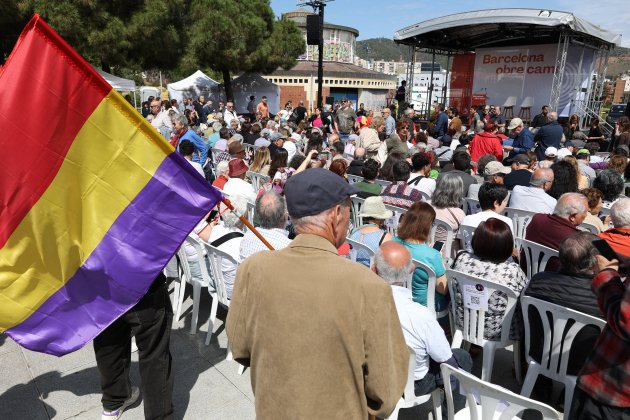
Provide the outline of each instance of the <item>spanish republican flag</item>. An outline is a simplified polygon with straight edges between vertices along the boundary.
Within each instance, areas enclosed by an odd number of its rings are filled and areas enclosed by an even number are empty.
[[[62,355],[79,349],[137,303],[198,221],[222,198],[122,96],[118,93],[38,15],[34,15],[24,30],[0,74],[0,330],[28,349],[55,355]]]

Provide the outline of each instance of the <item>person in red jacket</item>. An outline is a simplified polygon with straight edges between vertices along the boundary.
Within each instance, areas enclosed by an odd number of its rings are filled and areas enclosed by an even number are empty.
[[[475,162],[482,156],[486,154],[491,154],[495,156],[499,162],[503,160],[503,148],[501,139],[498,136],[498,126],[495,124],[490,122],[485,124],[483,131],[475,135],[469,145],[469,151],[471,156],[471,160]]]

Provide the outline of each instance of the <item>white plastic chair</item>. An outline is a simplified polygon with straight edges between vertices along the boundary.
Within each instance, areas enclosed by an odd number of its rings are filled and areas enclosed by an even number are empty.
[[[208,329],[205,344],[209,345],[212,336],[214,331],[214,324],[216,321],[217,308],[218,310],[218,303],[227,308],[230,306],[230,301],[228,297],[222,269],[222,265],[223,259],[231,260],[233,264],[238,265],[238,262],[228,254],[207,243],[203,243],[209,259],[210,266],[215,285],[214,292],[210,291],[210,294],[213,300],[211,310]]]
[[[212,161],[216,166],[217,158],[219,155],[220,154],[226,150],[217,149],[213,148],[211,150],[212,157]]]
[[[443,254],[445,262],[445,265],[449,266],[452,260],[453,256],[453,241],[455,238],[455,233],[451,225],[445,221],[440,219],[435,218],[430,235],[430,243],[434,244],[436,240],[435,238],[436,234],[438,228],[443,228],[446,232],[446,240],[443,246]]]
[[[465,197],[465,201],[467,204],[467,210],[466,214],[475,214],[481,212],[481,209],[480,204],[478,199],[471,198]]]
[[[520,240],[523,253],[525,254],[527,270],[527,278],[530,279],[539,272],[544,271],[550,259],[559,255],[558,251],[537,243],[524,239]]]
[[[399,409],[410,408],[423,404],[431,400],[433,405],[432,407],[433,417],[434,420],[442,420],[441,407],[441,392],[439,388],[437,388],[430,394],[418,396],[415,395],[415,380],[414,376],[416,364],[416,353],[412,348],[408,346],[409,353],[409,359],[408,376],[403,395],[395,406],[394,410],[388,418],[387,416],[387,420],[398,420]]]
[[[358,241],[350,238],[346,238],[346,242],[351,245],[351,249],[349,253],[350,260],[357,263],[357,257],[358,251],[363,251],[367,253],[369,257],[369,264],[371,268],[374,260],[375,251],[365,244]]]
[[[495,352],[497,348],[505,348],[512,344],[513,348],[514,362],[517,382],[522,380],[519,352],[520,342],[510,340],[509,336],[516,305],[518,298],[518,294],[507,286],[473,276],[454,270],[447,269],[446,273],[451,299],[451,309],[453,338],[452,348],[460,348],[463,341],[483,347],[483,358],[481,379],[487,381],[491,380]],[[498,341],[485,340],[484,336],[485,324],[485,311],[471,308],[462,307],[463,315],[463,325],[459,327],[456,315],[456,307],[457,303],[455,298],[456,290],[459,290],[464,298],[462,283],[466,283],[483,286],[489,300],[494,292],[502,292],[508,298],[502,321],[501,335]]]
[[[362,225],[362,219],[359,215],[360,212],[365,199],[354,195],[351,199],[352,220],[352,224],[355,228]]]
[[[238,266],[238,262],[228,254],[209,244],[204,242],[205,247],[210,263],[211,270],[215,285],[214,291],[209,291],[212,298],[212,305],[205,345],[209,345],[214,331],[214,324],[216,320],[217,309],[219,304],[227,308],[230,306],[230,300],[228,297],[222,269],[223,259],[231,260],[234,265]],[[226,359],[233,360],[233,356],[228,342],[228,351]],[[239,364],[238,373],[240,375],[244,372],[245,367]]]
[[[424,263],[415,259],[411,259],[414,266],[414,270],[409,277],[409,280],[407,284],[408,289],[413,292],[413,275],[416,269],[423,270],[428,275],[427,292],[427,307],[434,315],[437,319],[448,315],[448,309],[438,312],[437,313],[435,308],[436,294],[437,296],[436,287],[437,277],[435,271],[430,267]]]
[[[467,225],[460,225],[459,230],[458,228],[457,238],[461,241],[462,249],[465,249],[472,252],[472,245],[471,245],[474,234],[476,227]]]
[[[479,379],[473,375],[460,369],[455,368],[443,362],[441,368],[447,402],[449,420],[461,420],[465,419],[480,420],[507,420],[518,419],[517,415],[527,409],[535,410],[541,413],[543,420],[560,420],[560,414],[550,406],[514,393],[504,388]],[[467,401],[467,407],[454,415],[453,400],[453,391],[450,380],[451,375],[458,379],[460,386],[460,390],[454,390],[457,392],[461,391],[465,393]],[[477,404],[476,398],[478,398],[480,405]]]
[[[385,220],[384,224],[388,231],[392,236],[397,236],[397,232],[398,226],[400,222],[400,218],[409,210],[404,208],[387,204],[385,204],[385,208],[393,212],[393,216]]]
[[[269,176],[267,176],[263,174],[250,171],[249,170],[246,174],[251,180],[255,191],[258,192],[261,186],[262,185],[270,179]]]
[[[527,227],[536,213],[530,211],[519,209],[514,208],[506,207],[503,213],[505,216],[511,218],[513,222],[514,234],[515,246],[518,250],[521,245],[521,238],[525,237]]]
[[[392,182],[384,180],[378,179],[377,179],[374,181],[383,187],[386,187],[392,184]]]
[[[355,183],[360,182],[363,180],[363,177],[356,175],[347,174],[348,183],[351,185]]]
[[[564,419],[568,418],[577,377],[573,375],[568,375],[567,370],[569,355],[573,342],[577,334],[587,325],[593,325],[602,330],[606,324],[604,320],[558,305],[528,296],[521,296],[521,302],[525,331],[525,354],[529,367],[520,394],[529,398],[539,374],[565,385],[564,409],[565,407]],[[530,326],[528,313],[532,308],[537,311],[542,321],[543,331],[543,345],[541,363],[535,361],[529,354],[532,333]],[[565,328],[570,319],[574,322],[566,332]],[[551,324],[547,316],[551,315]]]
[[[597,227],[596,226],[589,223],[583,223],[579,225],[578,224],[577,228],[583,231],[589,232],[593,234],[598,234],[600,233]]]

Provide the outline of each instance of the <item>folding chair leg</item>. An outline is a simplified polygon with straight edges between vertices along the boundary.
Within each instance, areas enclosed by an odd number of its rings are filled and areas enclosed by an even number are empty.
[[[563,419],[568,420],[569,419],[568,415],[571,408],[575,385],[575,380],[571,380],[571,378],[567,378],[565,382],[564,412]]]
[[[453,337],[452,341],[451,348],[461,348],[462,343],[463,339],[463,335],[462,335],[461,331],[452,329],[452,335]]]
[[[530,397],[537,378],[539,374],[538,370],[535,364],[530,363],[528,369],[520,394],[525,397]]]
[[[213,334],[213,330],[214,324],[216,320],[216,316],[218,305],[218,297],[215,293],[215,295],[212,295],[212,302],[211,313],[209,318],[209,322],[207,336],[206,335],[205,346],[209,345],[210,342]]]
[[[518,384],[522,384],[523,382],[522,370],[521,355],[521,341],[515,341],[513,345],[513,356],[514,360],[515,372],[516,379]]]
[[[243,365],[239,364],[238,373],[237,371],[238,375],[242,375],[244,372],[246,367]]]
[[[193,281],[193,310],[191,322],[191,327],[190,334],[196,334],[198,318],[201,290],[201,285],[197,281]]]
[[[491,382],[492,372],[494,359],[495,347],[492,342],[487,342],[483,349],[483,355],[482,370],[481,379],[484,381]]]
[[[176,315],[175,319],[178,323],[179,322],[181,315],[182,308],[184,299],[185,298],[186,286],[187,282],[184,276],[183,276],[181,277],[180,278],[180,282],[178,300]]]
[[[442,407],[442,392],[441,388],[438,387],[432,394],[433,409],[432,413],[433,417],[434,420],[441,420],[442,418],[441,405]]]

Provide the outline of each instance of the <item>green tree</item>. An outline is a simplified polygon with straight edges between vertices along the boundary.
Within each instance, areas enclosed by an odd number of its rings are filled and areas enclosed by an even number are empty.
[[[188,38],[187,52],[181,64],[191,70],[195,68],[211,67],[222,74],[227,97],[232,98],[231,74],[244,71],[269,72],[281,67],[289,68],[295,65],[297,57],[305,51],[305,45],[302,35],[293,22],[285,20],[276,21],[268,0],[229,1],[219,0],[192,0],[187,28]]]
[[[22,30],[30,17],[31,13],[23,8],[17,0],[2,0],[0,3],[0,27],[2,30],[0,33],[0,63],[3,63],[7,59],[15,44]]]
[[[130,2],[126,0],[23,0],[23,8],[39,13],[62,37],[90,62],[110,73],[113,66],[123,66],[136,69],[173,68],[178,65],[177,56],[171,53],[182,48],[183,42],[180,32],[186,12],[186,0],[150,0]]]

